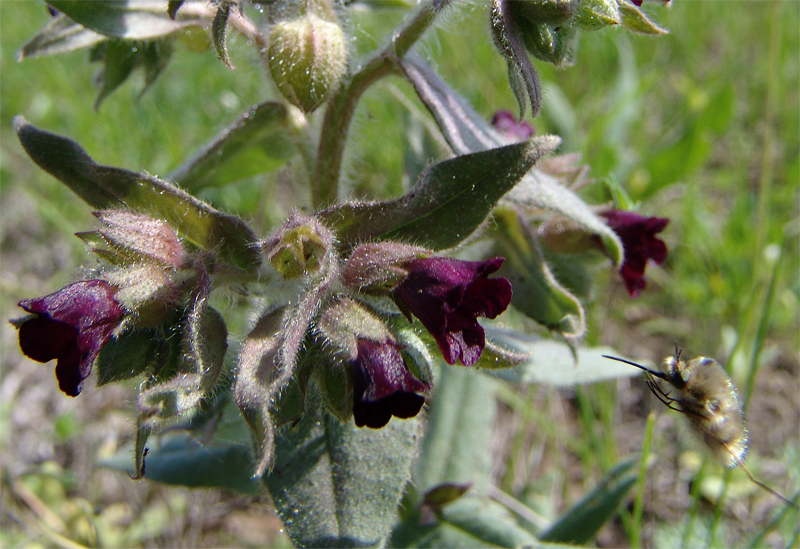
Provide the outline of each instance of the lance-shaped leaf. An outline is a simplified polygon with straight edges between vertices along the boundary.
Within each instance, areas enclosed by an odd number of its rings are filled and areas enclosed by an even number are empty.
[[[444,483],[472,483],[478,492],[486,490],[491,474],[491,434],[495,413],[494,384],[473,370],[461,367],[442,365],[429,415],[427,431],[422,446],[420,456],[415,465],[414,482],[422,492]]]
[[[545,262],[535,237],[515,210],[509,208],[500,208],[494,216],[498,227],[495,238],[501,253],[507,260],[499,272],[508,279],[515,290],[512,297],[512,304],[526,315],[552,330],[557,331],[566,337],[579,338],[585,331],[584,312],[579,300],[559,284]]]
[[[400,420],[394,419],[385,427],[379,430],[356,428],[353,423],[343,424],[333,417],[318,415],[319,411],[310,410],[297,426],[283,429],[277,438],[274,470],[264,479],[291,539],[298,547],[384,547],[390,530],[397,518],[397,506],[409,475],[409,469],[416,450],[419,427],[418,419]]]
[[[491,371],[492,375],[515,383],[530,383],[547,384],[559,387],[565,387],[640,375],[640,371],[625,364],[607,359],[603,355],[621,356],[614,349],[607,347],[578,348],[575,354],[565,343],[542,339],[515,331],[490,326],[486,328],[487,337],[507,347],[528,354],[528,359],[516,368]]]
[[[319,216],[334,229],[343,248],[348,248],[366,240],[383,239],[406,241],[435,250],[453,247],[471,235],[483,222],[491,210],[504,194],[516,184],[539,159],[556,148],[561,141],[555,136],[541,136],[529,141],[456,157],[439,163],[427,170],[409,193],[395,201],[336,205],[322,212]]]
[[[202,441],[188,434],[181,434],[163,438],[149,445],[147,453],[143,457],[143,478],[168,484],[192,487],[209,487],[233,490],[248,494],[257,494],[262,488],[260,482],[251,478],[252,460],[249,448],[243,444],[227,444],[216,441]],[[112,457],[101,462],[101,466],[130,473],[130,450],[125,449]]]
[[[166,67],[172,52],[172,47],[169,40],[156,40],[144,42],[138,41],[134,42],[130,41],[112,39],[99,44],[92,52],[92,61],[103,61],[104,67],[100,76],[102,85],[94,106],[97,110],[103,100],[127,80],[136,68],[143,67],[145,74],[145,84],[140,96],[153,84],[160,73]]]
[[[94,0],[90,2],[82,0],[49,0],[48,3],[76,22],[91,30],[106,36],[134,40],[145,40],[167,35],[191,25],[206,24],[201,19],[183,18],[179,12],[174,20],[170,18],[167,10],[168,2],[161,0]]]
[[[610,471],[601,481],[599,485],[568,511],[554,524],[538,536],[541,541],[564,543],[574,545],[582,545],[591,541],[602,526],[612,517],[616,514],[617,509],[637,480],[637,474],[629,472],[637,463],[639,459],[635,456],[621,462]]]
[[[467,495],[441,507],[431,519],[426,520],[422,514],[416,513],[409,516],[394,530],[390,543],[391,547],[399,548],[412,547],[464,547],[487,548],[506,548],[511,549],[519,547],[534,548],[550,546],[539,542],[536,538],[517,523],[512,514],[501,505],[483,497]]]
[[[14,118],[14,126],[23,147],[37,165],[69,187],[95,209],[110,209],[123,207],[148,214],[157,219],[164,219],[181,236],[200,248],[213,250],[217,259],[245,270],[254,270],[260,260],[257,248],[253,244],[257,238],[241,219],[220,212],[170,183],[151,176],[96,164],[78,144],[66,138],[40,130],[31,125],[20,115]]]
[[[283,166],[295,152],[295,148],[291,140],[286,126],[287,118],[286,106],[277,102],[266,102],[252,108],[246,112],[235,122],[224,130],[187,161],[170,174],[170,178],[178,182],[182,187],[191,191],[211,186],[220,186],[262,173],[273,171]]]
[[[18,60],[21,61],[26,58],[31,58],[66,53],[93,46],[107,39],[107,37],[84,27],[70,19],[63,13],[55,17],[22,47],[18,53]]]
[[[412,84],[419,97],[433,116],[452,150],[459,155],[498,147],[504,144],[502,137],[456,92],[446,84],[436,72],[421,58],[412,54],[406,57],[401,65],[406,77]],[[557,179],[542,172],[534,167],[505,198],[526,207],[546,209],[560,214],[574,221],[590,232],[599,235],[617,266],[622,264],[623,250],[619,238],[578,196],[561,184]]]
[[[405,57],[400,66],[406,77],[413,86],[418,96],[434,118],[448,143],[454,152],[461,155],[502,146],[504,141],[494,128],[471,107],[467,101],[457,93],[420,57],[412,52]]]

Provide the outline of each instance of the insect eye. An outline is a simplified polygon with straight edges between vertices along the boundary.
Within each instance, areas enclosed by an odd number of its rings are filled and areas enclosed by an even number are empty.
[[[712,412],[716,412],[718,411],[720,407],[720,403],[719,399],[709,399],[707,403],[707,408]]]

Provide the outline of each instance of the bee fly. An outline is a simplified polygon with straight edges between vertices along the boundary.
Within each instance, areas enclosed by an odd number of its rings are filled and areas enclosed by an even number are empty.
[[[748,449],[748,434],[744,424],[743,412],[736,389],[727,373],[717,361],[707,357],[698,357],[688,361],[681,357],[681,351],[676,348],[676,354],[665,358],[661,371],[653,370],[636,363],[621,358],[605,355],[604,357],[634,366],[650,374],[646,382],[650,390],[664,405],[685,415],[695,433],[710,451],[712,455],[728,468],[739,466],[754,483],[793,506],[797,505],[756,479],[744,464]],[[674,388],[676,396],[672,397],[672,390],[665,390],[652,377],[666,381]]]

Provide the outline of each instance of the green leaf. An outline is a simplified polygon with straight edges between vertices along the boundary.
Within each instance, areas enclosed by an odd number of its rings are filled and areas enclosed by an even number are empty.
[[[559,284],[545,262],[539,245],[530,229],[513,209],[501,208],[496,211],[495,218],[498,227],[495,238],[501,253],[507,259],[499,272],[510,281],[514,290],[511,303],[518,309],[534,320],[552,330],[560,332],[564,337],[579,338],[585,331],[584,312],[579,300]]]
[[[401,548],[405,547],[428,548],[452,547],[467,548],[514,548],[523,547],[532,549],[539,548],[566,548],[566,545],[553,544],[540,541],[518,524],[512,514],[501,505],[486,498],[468,495],[446,505],[432,517],[428,517],[418,512],[406,517],[395,530],[390,541],[390,547]]]
[[[63,14],[55,17],[22,47],[18,53],[18,60],[21,61],[26,58],[31,58],[66,53],[93,46],[107,39],[107,37],[88,29],[81,25],[76,23]]]
[[[617,509],[637,480],[637,474],[628,474],[636,464],[639,459],[635,456],[621,462],[610,471],[601,481],[599,485],[568,511],[554,524],[544,532],[540,533],[538,537],[542,541],[566,543],[576,545],[586,544],[592,540],[603,525],[616,514]]]
[[[448,143],[457,154],[465,154],[495,148],[506,143],[501,136],[471,107],[467,101],[445,83],[438,74],[418,56],[410,55],[404,59],[401,67],[420,98],[433,116]],[[588,231],[599,235],[616,265],[621,265],[623,256],[622,244],[616,234],[575,194],[553,177],[533,168],[508,194],[507,199],[528,208],[542,208],[559,214],[577,223]]]
[[[436,383],[436,392],[430,406],[427,431],[423,441],[419,459],[415,465],[414,481],[420,491],[426,491],[445,483],[463,484],[472,482],[478,492],[487,489],[491,474],[491,447],[490,443],[495,413],[494,385],[489,378],[480,375],[473,369],[443,365]]]
[[[287,111],[285,106],[277,102],[266,102],[252,108],[246,112],[235,122],[223,131],[169,176],[186,189],[192,191],[211,186],[220,186],[262,173],[273,171],[281,167],[294,155],[296,151],[286,126],[287,120]]]
[[[618,0],[618,5],[622,21],[622,25],[632,31],[645,34],[656,35],[668,34],[669,31],[659,26],[648,18],[641,9],[628,0]]]
[[[539,158],[552,151],[559,143],[558,137],[544,136],[534,138],[529,141],[456,157],[436,164],[426,171],[411,191],[399,199],[387,202],[342,204],[334,206],[320,213],[320,217],[335,231],[342,247],[347,248],[371,239],[388,239],[405,241],[433,249],[443,249],[455,246],[473,233],[480,225],[500,198],[520,180]]]
[[[68,16],[72,20],[95,32],[111,37],[133,40],[143,40],[161,37],[191,25],[201,25],[206,23],[202,20],[186,18],[171,19],[167,10],[168,2],[159,0],[94,0],[90,2],[83,0],[48,0],[49,4]]]
[[[170,40],[136,41],[129,41],[113,39],[99,44],[93,50],[90,58],[94,61],[100,61],[104,63],[104,67],[100,75],[102,85],[94,106],[96,111],[104,99],[128,79],[135,69],[143,67],[145,75],[145,84],[140,94],[140,98],[154,82],[161,72],[166,66],[171,56],[172,46]]]
[[[220,212],[170,183],[151,176],[96,164],[78,144],[66,138],[37,129],[18,115],[14,120],[14,127],[25,151],[38,166],[65,184],[95,209],[129,208],[168,222],[177,233],[199,248],[213,250],[218,260],[247,271],[253,271],[260,262],[258,250],[252,245],[258,239],[241,219]]]
[[[253,466],[250,451],[246,444],[226,444],[215,442],[202,442],[187,434],[181,434],[161,438],[157,444],[151,445],[144,459],[144,478],[167,484],[194,487],[207,487],[229,489],[248,494],[258,494],[261,489],[261,483],[251,478]],[[130,450],[123,450],[114,456],[101,462],[101,466],[125,472],[130,470]]]
[[[387,426],[379,430],[357,428],[351,423],[343,424],[334,418],[315,414],[311,410],[297,426],[284,429],[277,438],[274,470],[264,479],[289,535],[296,545],[302,547],[382,547],[397,516],[396,510],[409,474],[409,467],[416,452],[419,424],[418,419],[404,420],[393,419]]]
[[[102,61],[104,65],[101,75],[102,86],[94,105],[96,111],[104,99],[125,81],[137,66],[138,48],[134,43],[120,40],[110,40],[100,44],[93,53],[93,59]]]
[[[229,58],[227,49],[226,34],[227,21],[230,13],[231,4],[226,0],[222,0],[217,11],[212,23],[212,35],[215,48],[219,57],[229,69],[233,70],[234,68]]]
[[[169,345],[160,336],[158,330],[152,329],[130,331],[109,341],[102,348],[95,365],[98,374],[97,385],[101,386],[106,384],[120,381],[134,377],[144,372],[149,368],[158,370],[160,365],[166,361],[170,350]]]
[[[582,384],[640,375],[640,370],[625,364],[606,359],[602,355],[619,355],[613,348],[605,347],[577,348],[577,362],[571,350],[566,344],[550,340],[541,339],[512,330],[490,327],[485,328],[487,336],[509,348],[528,353],[529,359],[517,368],[509,370],[496,370],[491,373],[497,377],[519,383],[542,383],[562,387],[567,387]]]
[[[465,154],[495,148],[506,144],[502,138],[487,121],[476,112],[467,101],[441,79],[438,73],[419,56],[411,53],[401,62],[401,68],[425,106],[429,110],[451,148],[457,154]]]

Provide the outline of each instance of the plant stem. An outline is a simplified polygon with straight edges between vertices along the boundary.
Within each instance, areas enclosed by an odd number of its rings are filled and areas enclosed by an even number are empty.
[[[436,17],[452,0],[428,0],[411,20],[400,30],[393,32],[391,41],[385,48],[341,84],[329,101],[321,133],[315,172],[311,182],[312,205],[316,209],[336,202],[338,195],[338,188],[344,149],[350,123],[361,95],[375,82],[385,76],[397,72],[396,62],[403,57],[433,22]]]

